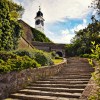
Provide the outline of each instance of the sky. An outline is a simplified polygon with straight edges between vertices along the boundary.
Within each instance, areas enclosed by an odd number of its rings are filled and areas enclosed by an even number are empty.
[[[71,40],[75,35],[75,31],[77,31],[84,28],[90,23],[91,23],[91,15],[94,13],[92,9],[89,7],[92,1],[93,0],[14,0],[14,2],[15,2],[22,5],[24,7],[25,11],[22,17],[22,20],[29,24],[30,26],[35,27],[35,21],[36,13],[38,12],[39,8],[39,6],[41,6],[41,10],[44,16],[45,22],[45,26],[44,28],[45,32],[44,32],[47,37],[52,41],[55,43],[67,43],[67,44],[71,42]]]

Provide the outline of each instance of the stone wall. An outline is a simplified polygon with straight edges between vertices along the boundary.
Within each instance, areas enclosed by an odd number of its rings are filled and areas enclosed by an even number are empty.
[[[26,40],[31,44],[33,37],[34,39],[33,35],[30,25],[29,25],[25,22],[23,20],[19,20],[20,25],[21,24],[23,31],[22,37]]]
[[[34,46],[33,48],[33,45],[32,45],[22,37],[19,39],[18,49],[29,49],[33,50]]]
[[[80,98],[81,99],[88,100],[88,98],[92,95],[94,95],[97,90],[97,87],[93,79],[91,78],[83,92]]]
[[[36,80],[45,79],[43,78],[48,78],[55,75],[56,74],[65,66],[66,66],[66,61],[62,62],[61,64],[49,66],[38,68],[32,69],[28,69],[18,72],[13,72],[5,74],[1,74],[0,77],[0,100],[3,98],[5,98],[9,96],[9,94],[16,92],[21,89],[23,88],[32,82],[35,82]]]
[[[91,79],[89,81],[81,96],[80,99],[85,99],[85,100],[88,100],[89,97],[95,95],[97,91],[98,88],[92,76]],[[95,65],[97,67],[97,69],[94,70],[96,72],[98,71],[98,67],[99,67],[98,63],[96,61],[93,61]],[[98,66],[98,67],[97,67]]]

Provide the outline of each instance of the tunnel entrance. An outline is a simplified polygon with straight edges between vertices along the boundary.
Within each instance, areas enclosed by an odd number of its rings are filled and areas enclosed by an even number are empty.
[[[55,53],[59,55],[59,57],[63,57],[63,56],[62,52],[58,51]]]

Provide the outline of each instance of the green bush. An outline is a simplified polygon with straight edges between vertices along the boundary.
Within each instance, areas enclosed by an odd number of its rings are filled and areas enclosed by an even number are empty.
[[[47,53],[40,50],[38,50],[34,49],[33,51],[25,50],[19,50],[11,52],[7,52],[3,51],[0,52],[0,73],[6,73],[12,71],[20,71],[24,69],[30,68],[34,68],[42,66],[50,65],[54,64],[52,60],[52,58],[51,53]]]
[[[20,56],[27,56],[31,58],[34,58],[31,51],[23,49],[15,51],[13,53]]]
[[[53,63],[52,58],[50,53],[47,53],[40,50],[34,50],[34,58],[37,62],[43,66],[48,65],[52,65]]]
[[[86,58],[90,58],[92,56],[89,54],[82,54],[84,55],[80,55],[80,57]]]
[[[0,51],[0,54],[2,54],[2,56],[0,56],[0,73],[6,73],[12,71],[21,71],[21,70],[29,68],[33,68],[40,67],[40,63],[39,65],[35,60],[30,58],[31,57],[25,56],[19,56],[12,53],[7,52],[9,53],[3,52],[1,53]]]
[[[8,61],[6,60],[10,59],[16,58],[16,55],[11,52],[1,51],[0,52],[0,59],[5,60],[3,61]]]
[[[25,56],[25,55],[31,58],[32,59],[34,59],[40,64],[42,65],[40,66],[51,65],[53,64],[52,57],[50,53],[44,52],[40,50],[34,49],[33,51],[31,50],[32,51],[26,50],[19,50],[15,52],[14,53],[20,56]]]
[[[24,69],[31,68],[41,67],[40,66],[40,64],[39,64],[34,60],[30,58],[27,56],[22,56],[24,57],[17,56],[17,58],[15,59],[9,59],[5,62],[0,60],[1,61],[0,66],[0,73],[3,73],[13,71],[20,71]]]
[[[51,53],[52,59],[56,59],[55,58],[57,55],[55,51],[52,51]]]
[[[96,91],[93,95],[92,94],[88,100],[100,100],[100,44],[97,44],[96,46],[95,42],[91,42],[93,46],[92,47],[91,51],[92,51],[91,57],[93,58],[91,59],[89,59],[89,63],[93,66],[94,69],[95,67],[95,72],[92,73],[92,76],[95,83],[97,87],[96,86]],[[95,62],[92,60],[95,60],[97,64],[92,63]]]

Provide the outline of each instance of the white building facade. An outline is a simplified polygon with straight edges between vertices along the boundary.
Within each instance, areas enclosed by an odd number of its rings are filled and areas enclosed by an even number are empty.
[[[43,33],[44,33],[44,21],[45,21],[43,17],[43,13],[41,12],[41,8],[39,6],[39,10],[36,15],[35,20],[35,28]]]

